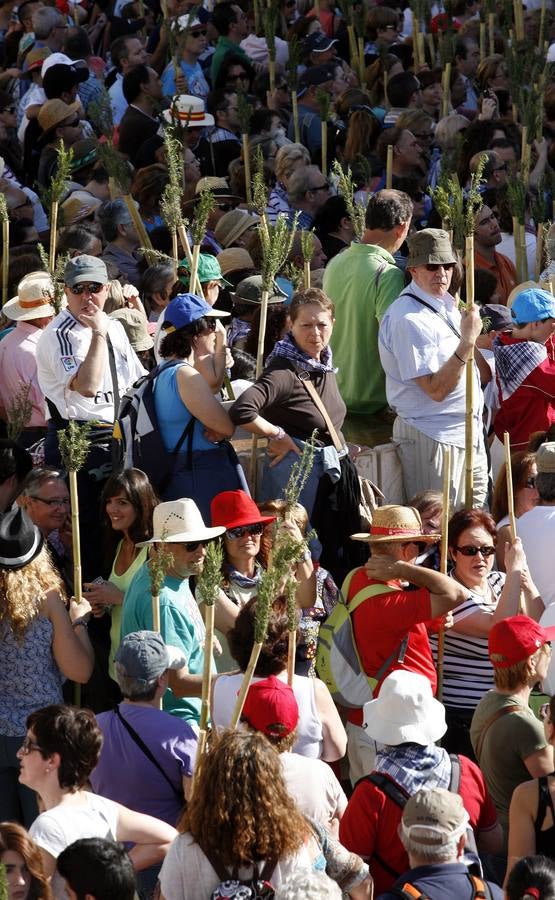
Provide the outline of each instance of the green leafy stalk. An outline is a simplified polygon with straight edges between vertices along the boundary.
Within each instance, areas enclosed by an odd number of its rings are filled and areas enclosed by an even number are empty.
[[[297,266],[293,262],[289,262],[284,266],[282,268],[281,273],[293,286],[294,293],[301,289],[303,285],[304,275],[303,270]]]
[[[484,170],[487,160],[486,154],[482,154],[475,171],[471,175],[470,183],[465,200],[465,237],[469,237],[474,234],[475,228],[475,219],[476,215],[483,205],[483,200],[480,188],[483,182],[483,176]]]
[[[301,455],[292,467],[288,481],[283,491],[283,495],[285,502],[285,516],[291,512],[299,501],[299,498],[313,468],[314,456],[316,445],[317,429],[312,432],[310,439],[306,441]]]
[[[302,55],[300,45],[297,37],[295,34],[289,43],[289,52],[286,70],[287,83],[290,91],[292,93],[297,91],[299,82],[298,69],[302,59]]]
[[[129,193],[131,181],[129,166],[127,162],[115,148],[111,140],[104,142],[98,141],[97,146],[99,162],[105,168],[113,182],[123,196]]]
[[[17,390],[7,411],[7,435],[10,440],[17,441],[21,433],[25,428],[31,419],[33,408],[32,402],[29,398],[31,387],[31,382],[21,382],[19,389]]]
[[[0,222],[4,223],[5,222],[9,222],[9,215],[5,195],[2,193],[0,193]]]
[[[215,206],[215,200],[212,191],[208,190],[203,190],[200,195],[195,211],[195,216],[191,226],[191,232],[193,239],[193,244],[199,246],[202,242],[205,235],[208,218]]]
[[[241,134],[246,135],[250,135],[250,123],[253,112],[252,104],[249,100],[245,90],[237,91],[237,116],[240,127]]]
[[[291,228],[285,215],[279,215],[274,225],[259,223],[258,227],[263,253],[261,273],[263,290],[271,292],[273,283],[276,273],[280,271],[290,253],[298,218],[297,213]]]
[[[255,147],[252,185],[253,209],[261,216],[266,228],[266,220],[265,216],[268,203],[268,189],[264,177],[264,162],[261,147]]]
[[[153,597],[159,597],[167,573],[173,564],[174,556],[172,552],[168,550],[166,540],[167,532],[163,530],[160,541],[156,546],[155,551],[150,557],[148,561],[148,567],[150,572],[151,584],[151,592]]]
[[[56,256],[55,268],[52,274],[53,288],[53,294],[51,301],[57,315],[61,311],[63,302],[65,296],[64,283],[64,277],[65,267],[70,256],[69,250],[61,254]],[[48,271],[49,265],[49,260],[48,255],[43,245],[39,242],[37,246],[43,268]]]
[[[322,122],[327,122],[330,117],[332,101],[331,95],[326,91],[320,88],[318,88],[316,92],[316,99],[319,110],[319,115]]]
[[[80,425],[74,420],[70,420],[69,424],[65,429],[58,431],[58,440],[60,453],[65,470],[76,472],[80,470],[86,461],[90,445],[90,435],[94,422],[85,422]]]
[[[314,254],[314,230],[301,230],[300,234],[301,254],[305,264],[310,263]]]
[[[201,574],[197,577],[197,586],[198,594],[206,606],[210,606],[214,605],[218,596],[222,580],[223,552],[223,547],[221,538],[209,542],[206,546],[206,554]]]
[[[548,222],[551,217],[551,209],[548,204],[547,195],[552,192],[552,187],[549,183],[550,179],[544,175],[539,180],[536,191],[533,196],[531,207],[531,215],[536,225],[542,224]]]
[[[465,225],[464,196],[457,175],[446,175],[442,174],[436,189],[428,189],[434,205],[444,224],[453,231],[453,246],[463,253],[465,244]]]
[[[9,900],[8,885],[6,868],[5,864],[0,862],[0,900]]]
[[[270,611],[273,602],[283,589],[285,579],[289,576],[291,567],[305,553],[306,545],[304,540],[294,540],[287,532],[283,532],[281,537],[274,547],[271,566],[262,574],[258,591],[254,631],[254,643],[263,643],[267,633]]]
[[[526,186],[521,179],[510,179],[507,183],[507,202],[512,216],[516,219],[519,224],[524,225],[526,221],[526,217],[527,195]]]
[[[107,90],[103,86],[102,91],[97,100],[90,103],[87,108],[87,116],[94,126],[97,133],[112,141],[114,130],[114,126],[112,106],[110,96]]]
[[[279,4],[274,0],[270,0],[267,6],[264,10],[263,17],[264,32],[268,48],[269,60],[275,64],[276,54],[276,46],[275,41],[278,17],[279,15]]]
[[[357,239],[361,242],[365,229],[365,219],[366,211],[365,207],[354,199],[355,187],[350,167],[344,170],[338,160],[334,160],[332,166],[332,170],[338,181],[338,193],[342,195],[345,201],[349,215],[353,225]]]
[[[183,147],[172,128],[166,128],[164,135],[164,141],[169,180],[163,192],[160,204],[161,213],[165,223],[171,232],[177,231],[178,227],[183,223],[181,203],[183,184]]]

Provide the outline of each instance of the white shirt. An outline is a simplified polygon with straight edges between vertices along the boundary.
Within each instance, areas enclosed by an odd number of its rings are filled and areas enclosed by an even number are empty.
[[[105,369],[101,388],[93,398],[84,397],[69,387],[89,349],[93,330],[81,324],[67,309],[60,312],[42,333],[37,346],[37,367],[39,384],[44,396],[54,404],[63,419],[73,418],[86,421],[97,420],[104,423],[114,423],[113,387],[109,364]],[[131,346],[121,323],[108,317],[108,331],[114,350],[119,392],[120,396],[140,377],[146,373]],[[48,410],[45,415],[50,418]]]
[[[119,71],[116,75],[116,79],[109,89],[108,92],[110,99],[114,125],[119,125],[124,114],[128,107],[128,104],[123,94],[123,76]]]
[[[555,538],[555,506],[538,506],[520,516],[516,521],[517,535],[521,538],[531,576],[536,585],[546,607],[555,602],[555,580],[553,576],[553,562],[552,557]]]
[[[465,421],[466,399],[465,379],[463,374],[453,391],[442,401],[435,401],[413,380],[419,377],[436,373],[453,354],[459,343],[459,336],[444,322],[446,317],[460,333],[461,317],[454,300],[448,292],[441,298],[428,295],[412,281],[387,310],[380,325],[378,343],[381,362],[386,376],[386,394],[388,402],[400,418],[435,441],[461,448],[465,448]],[[474,440],[476,448],[481,443],[483,398],[478,370],[474,364],[475,381],[474,390]],[[435,309],[436,313],[408,295],[416,295]]]

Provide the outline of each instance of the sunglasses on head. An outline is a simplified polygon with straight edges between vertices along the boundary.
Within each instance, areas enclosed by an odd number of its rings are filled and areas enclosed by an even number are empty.
[[[226,536],[232,539],[238,539],[247,534],[251,536],[259,535],[263,533],[264,527],[262,523],[255,523],[251,525],[240,526],[226,530]]]
[[[429,263],[425,265],[426,270],[432,272],[436,271],[442,268],[447,271],[454,269],[455,263]]]
[[[485,558],[495,554],[495,547],[492,545],[483,545],[479,547],[471,545],[467,545],[463,546],[457,546],[453,549],[465,556],[472,557],[476,556],[479,553]]]
[[[73,294],[80,295],[86,291],[92,294],[96,294],[100,293],[104,285],[99,283],[83,283],[76,285],[69,288]]]

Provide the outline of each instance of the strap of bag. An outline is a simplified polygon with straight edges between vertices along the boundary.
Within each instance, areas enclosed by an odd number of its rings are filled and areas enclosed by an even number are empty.
[[[479,738],[477,742],[476,751],[476,757],[479,763],[484,740],[488,730],[496,721],[505,715],[522,710],[524,708],[519,704],[517,705],[504,707],[498,710],[488,719],[483,727]]]
[[[192,415],[190,419],[173,449],[174,450],[168,451],[172,456],[178,453],[186,438],[189,438],[189,445],[188,454],[191,455],[192,442],[194,426],[197,420]],[[156,388],[157,378],[161,371],[167,368],[171,368],[179,364],[182,360],[172,360],[171,362],[157,366],[155,371],[153,369],[152,376],[153,384],[152,389],[153,402]],[[190,462],[187,468],[191,468]]]
[[[422,305],[426,307],[441,319],[460,340],[461,334],[451,321],[441,312],[433,307],[432,305],[416,295],[411,293],[405,293],[403,296],[412,298]]]
[[[468,873],[468,877],[472,884],[473,890],[473,900],[476,898],[480,898],[480,900],[491,900],[492,896],[489,886],[486,882],[477,876],[470,873]]]
[[[132,739],[144,754],[158,770],[181,803],[185,801],[182,793],[176,789],[175,785],[171,781],[166,773],[142,739],[129,723],[121,714],[119,706],[116,706],[114,711],[120,721]]]
[[[374,584],[368,586],[357,593],[350,603],[346,603],[347,609],[350,616],[366,600],[379,595],[392,592],[392,588],[386,585]],[[402,663],[404,659],[408,645],[409,636],[407,634],[400,643],[385,660],[374,676],[369,676],[379,682],[385,673],[394,661]],[[356,570],[355,570],[346,578],[340,593],[343,600],[344,591],[347,594],[351,579]]]
[[[114,348],[111,340],[109,334],[107,334],[106,339],[108,354],[109,366],[112,384],[113,393],[114,415],[114,423],[117,419],[120,406],[120,398]]]
[[[458,794],[459,792],[461,776],[461,769],[459,756],[456,754],[450,754],[451,766],[451,773],[449,787],[450,792]]]
[[[309,377],[309,373],[297,373],[301,382],[325,421],[328,432],[332,440],[333,445],[338,453],[343,453],[345,448],[339,438],[335,428],[324,405],[313,384]]]
[[[243,881],[247,879],[240,879],[237,872],[237,867],[234,867],[231,874],[222,861],[219,855],[212,850],[208,852],[201,847],[210,864],[215,871],[222,882],[232,879],[239,881]],[[265,863],[260,872],[257,863],[253,864],[253,873],[251,880],[255,881],[259,880],[268,881],[277,864],[277,859],[271,857]]]
[[[409,798],[409,794],[400,786],[396,784],[393,780],[383,773],[377,772],[372,772],[363,780],[368,781],[376,786],[393,802],[403,810]]]
[[[392,888],[391,893],[401,898],[416,898],[416,900],[427,900],[426,895],[421,892],[416,886],[408,882],[407,882],[401,887]]]

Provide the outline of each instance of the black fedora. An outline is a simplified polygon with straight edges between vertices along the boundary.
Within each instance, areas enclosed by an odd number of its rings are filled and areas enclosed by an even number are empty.
[[[21,568],[31,562],[40,552],[43,546],[44,540],[40,531],[21,507],[15,507],[0,517],[0,568],[14,570]]]

